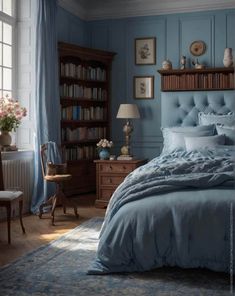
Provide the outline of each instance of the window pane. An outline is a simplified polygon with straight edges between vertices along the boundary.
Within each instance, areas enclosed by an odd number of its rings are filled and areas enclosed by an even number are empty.
[[[2,89],[2,73],[3,69],[4,68],[0,67],[0,89]]]
[[[3,0],[3,4],[2,11],[7,14],[11,16],[12,16],[12,0]]]
[[[12,92],[10,91],[3,91],[3,97],[9,96],[7,97],[12,98]]]
[[[3,66],[10,67],[12,67],[12,47],[7,45],[4,45],[3,43]]]
[[[3,23],[3,42],[8,44],[12,44],[12,26],[5,23]]]
[[[0,11],[2,11],[2,0],[0,0]]]
[[[0,66],[2,66],[2,43],[0,43]]]
[[[10,69],[3,68],[3,89],[7,90],[11,90],[12,88],[12,70]]]
[[[2,26],[3,22],[1,20],[0,22],[0,41],[2,41]]]

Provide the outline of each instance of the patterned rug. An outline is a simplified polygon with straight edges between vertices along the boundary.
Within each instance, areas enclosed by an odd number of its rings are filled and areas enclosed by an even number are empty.
[[[44,295],[48,296],[55,295],[60,296],[64,295],[75,296],[96,296],[100,295],[105,296],[177,296],[181,295],[194,296],[204,295],[215,296],[231,295],[229,287],[229,276],[224,274],[215,273],[203,270],[185,270],[174,268],[164,268],[149,272],[136,274],[121,274],[97,276],[93,276],[85,274],[89,265],[94,257],[98,241],[98,235],[102,222],[102,218],[93,218],[63,236],[59,239],[32,252],[22,257],[13,263],[0,269],[0,295],[40,296]]]

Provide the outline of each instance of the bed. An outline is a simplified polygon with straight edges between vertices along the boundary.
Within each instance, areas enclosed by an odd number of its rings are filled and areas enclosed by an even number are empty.
[[[193,150],[177,149],[163,154],[131,173],[117,189],[114,193],[107,208],[105,219],[101,231],[99,244],[96,256],[89,269],[87,274],[103,274],[121,272],[141,272],[164,266],[176,266],[184,268],[207,268],[214,271],[229,272],[235,261],[231,262],[231,244],[235,245],[235,236],[232,236],[231,229],[234,222],[235,197],[234,193],[234,147],[228,149],[221,145],[222,149]],[[202,111],[206,113],[227,114],[235,111],[235,91],[230,91],[208,92],[172,92],[162,93],[162,126],[166,128],[176,126],[194,127],[198,125],[198,113]]]

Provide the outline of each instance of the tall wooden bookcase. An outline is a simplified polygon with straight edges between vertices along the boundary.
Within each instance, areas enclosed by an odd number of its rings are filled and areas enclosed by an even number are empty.
[[[100,138],[108,138],[110,131],[110,87],[111,65],[115,53],[82,47],[70,44],[59,42],[58,46],[59,60],[60,93],[61,111],[61,142],[63,149],[64,158],[68,165],[68,170],[73,176],[71,181],[67,182],[65,189],[65,193],[69,196],[87,192],[95,191],[96,185],[96,174],[95,165],[93,161],[97,157],[96,144]]]
[[[210,90],[219,90],[224,89],[230,90],[235,88],[234,73],[234,68],[219,68],[197,69],[186,69],[182,70],[178,69],[166,70],[157,70],[161,75],[161,91],[174,91],[205,90],[209,91]]]

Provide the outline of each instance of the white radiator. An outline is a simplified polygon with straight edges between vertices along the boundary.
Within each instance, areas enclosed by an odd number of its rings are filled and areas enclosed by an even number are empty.
[[[33,182],[34,175],[33,174],[33,162],[32,158],[24,158],[26,159],[3,160],[2,163],[4,183],[5,190],[18,190],[22,191],[24,195],[23,202],[24,204],[23,209],[23,213],[28,213],[30,210],[31,198],[32,194]],[[1,208],[0,215],[1,219],[6,217],[4,208]],[[18,215],[18,204],[15,208],[15,214]]]

